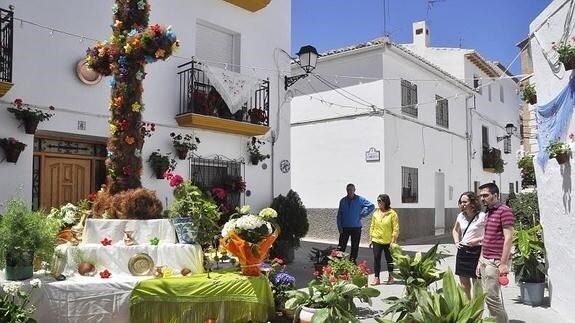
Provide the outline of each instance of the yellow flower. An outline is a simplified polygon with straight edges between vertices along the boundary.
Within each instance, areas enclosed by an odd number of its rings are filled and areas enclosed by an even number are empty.
[[[125,52],[128,54],[130,54],[132,52],[132,48],[130,44],[129,43],[125,45],[124,48]]]
[[[165,278],[171,277],[173,274],[173,270],[171,268],[166,266],[162,271],[162,277]]]
[[[141,108],[141,104],[140,106],[139,102],[136,102],[132,104],[131,108],[133,112],[140,112]]]
[[[110,129],[110,134],[112,134],[112,135],[116,133],[117,132],[117,128],[115,124],[110,124],[109,131]]]

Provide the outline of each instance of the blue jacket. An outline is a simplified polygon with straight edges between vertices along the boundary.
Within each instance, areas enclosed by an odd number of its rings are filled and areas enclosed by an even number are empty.
[[[358,195],[354,195],[354,199],[349,200],[347,196],[343,197],[340,201],[337,216],[337,223],[338,229],[345,228],[362,228],[361,218],[365,217],[371,214],[375,207],[373,203],[362,197]]]

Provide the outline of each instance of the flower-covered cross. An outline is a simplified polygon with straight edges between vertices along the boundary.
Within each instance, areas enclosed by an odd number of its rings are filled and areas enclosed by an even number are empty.
[[[106,163],[108,174],[106,190],[112,195],[129,189],[141,187],[142,160],[141,151],[144,141],[144,135],[141,130],[142,126],[142,112],[144,108],[142,101],[142,94],[143,90],[142,81],[145,77],[144,69],[146,64],[154,62],[159,59],[166,60],[178,46],[178,42],[170,27],[164,28],[156,24],[148,27],[150,7],[147,0],[116,0],[112,8],[114,21],[112,26],[113,34],[108,42],[98,43],[93,47],[88,49],[86,60],[89,66],[100,74],[114,76],[110,83],[112,90],[110,105],[111,116],[109,120],[110,135],[107,147],[109,153]]]

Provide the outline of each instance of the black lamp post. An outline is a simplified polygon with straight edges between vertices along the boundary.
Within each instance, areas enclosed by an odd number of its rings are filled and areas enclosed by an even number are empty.
[[[500,141],[511,137],[511,135],[513,135],[517,129],[513,124],[509,123],[507,124],[506,124],[505,128],[507,135],[499,137],[498,135],[497,140],[497,142],[501,142]]]
[[[299,58],[298,64],[306,73],[290,77],[286,76],[284,78],[284,89],[286,90],[292,85],[298,81],[299,79],[307,77],[310,72],[316,67],[318,56],[318,54],[314,46],[308,45],[301,47],[297,54]]]

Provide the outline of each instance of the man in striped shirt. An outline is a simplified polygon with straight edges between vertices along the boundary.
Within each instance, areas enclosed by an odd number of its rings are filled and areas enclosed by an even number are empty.
[[[515,218],[510,208],[499,201],[499,190],[496,184],[492,183],[486,183],[479,187],[479,195],[483,204],[486,206],[486,218],[484,238],[482,244],[482,250],[477,269],[477,276],[481,278],[483,290],[486,292],[486,303],[489,310],[490,316],[495,317],[498,323],[508,323],[508,316],[503,305],[503,301],[500,297],[500,293],[499,276],[506,275],[509,273],[509,264]]]

